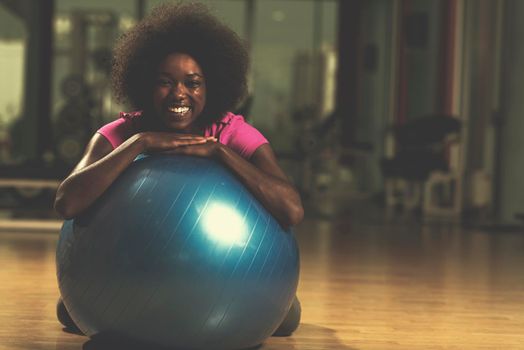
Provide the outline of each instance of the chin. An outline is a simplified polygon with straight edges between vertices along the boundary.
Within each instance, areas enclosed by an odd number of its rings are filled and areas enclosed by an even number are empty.
[[[166,122],[165,124],[168,130],[175,131],[184,132],[188,132],[191,130],[193,123],[189,122],[190,123],[171,122]]]

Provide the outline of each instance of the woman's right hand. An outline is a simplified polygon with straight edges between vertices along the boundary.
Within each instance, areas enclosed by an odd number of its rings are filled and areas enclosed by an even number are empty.
[[[142,142],[143,142],[144,152],[159,152],[172,150],[178,147],[199,144],[203,144],[209,141],[216,141],[216,138],[212,137],[207,137],[190,134],[184,134],[169,132],[143,132],[138,135]]]

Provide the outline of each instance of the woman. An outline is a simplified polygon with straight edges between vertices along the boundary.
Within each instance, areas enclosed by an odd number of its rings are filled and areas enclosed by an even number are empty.
[[[230,112],[245,95],[248,60],[247,52],[239,37],[229,28],[214,17],[200,3],[159,6],[145,19],[120,39],[115,48],[112,83],[117,98],[132,105],[134,112],[120,114],[120,118],[104,126],[93,135],[82,158],[71,173],[59,186],[55,202],[56,211],[67,219],[75,217],[92,205],[139,154],[156,152],[214,158],[226,165],[285,228],[297,224],[303,219],[303,210],[299,194],[279,166],[271,146],[261,133],[246,122],[243,117]],[[296,298],[288,318],[293,320],[283,324],[276,334],[288,335],[299,325],[300,307]],[[59,319],[67,326],[74,326],[61,302],[59,302]]]

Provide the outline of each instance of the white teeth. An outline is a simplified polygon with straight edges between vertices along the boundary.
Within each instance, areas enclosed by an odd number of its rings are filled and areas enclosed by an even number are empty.
[[[169,111],[179,114],[183,114],[187,113],[190,109],[189,107],[171,107],[170,106]]]

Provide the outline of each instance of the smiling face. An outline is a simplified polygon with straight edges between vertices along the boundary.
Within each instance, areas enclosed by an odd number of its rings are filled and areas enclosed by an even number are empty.
[[[154,111],[166,128],[170,130],[184,132],[193,132],[195,127],[195,122],[202,112],[205,106],[206,100],[206,83],[202,70],[197,62],[190,55],[179,53],[174,53],[168,55],[159,65],[156,75],[153,92],[153,107]]]

